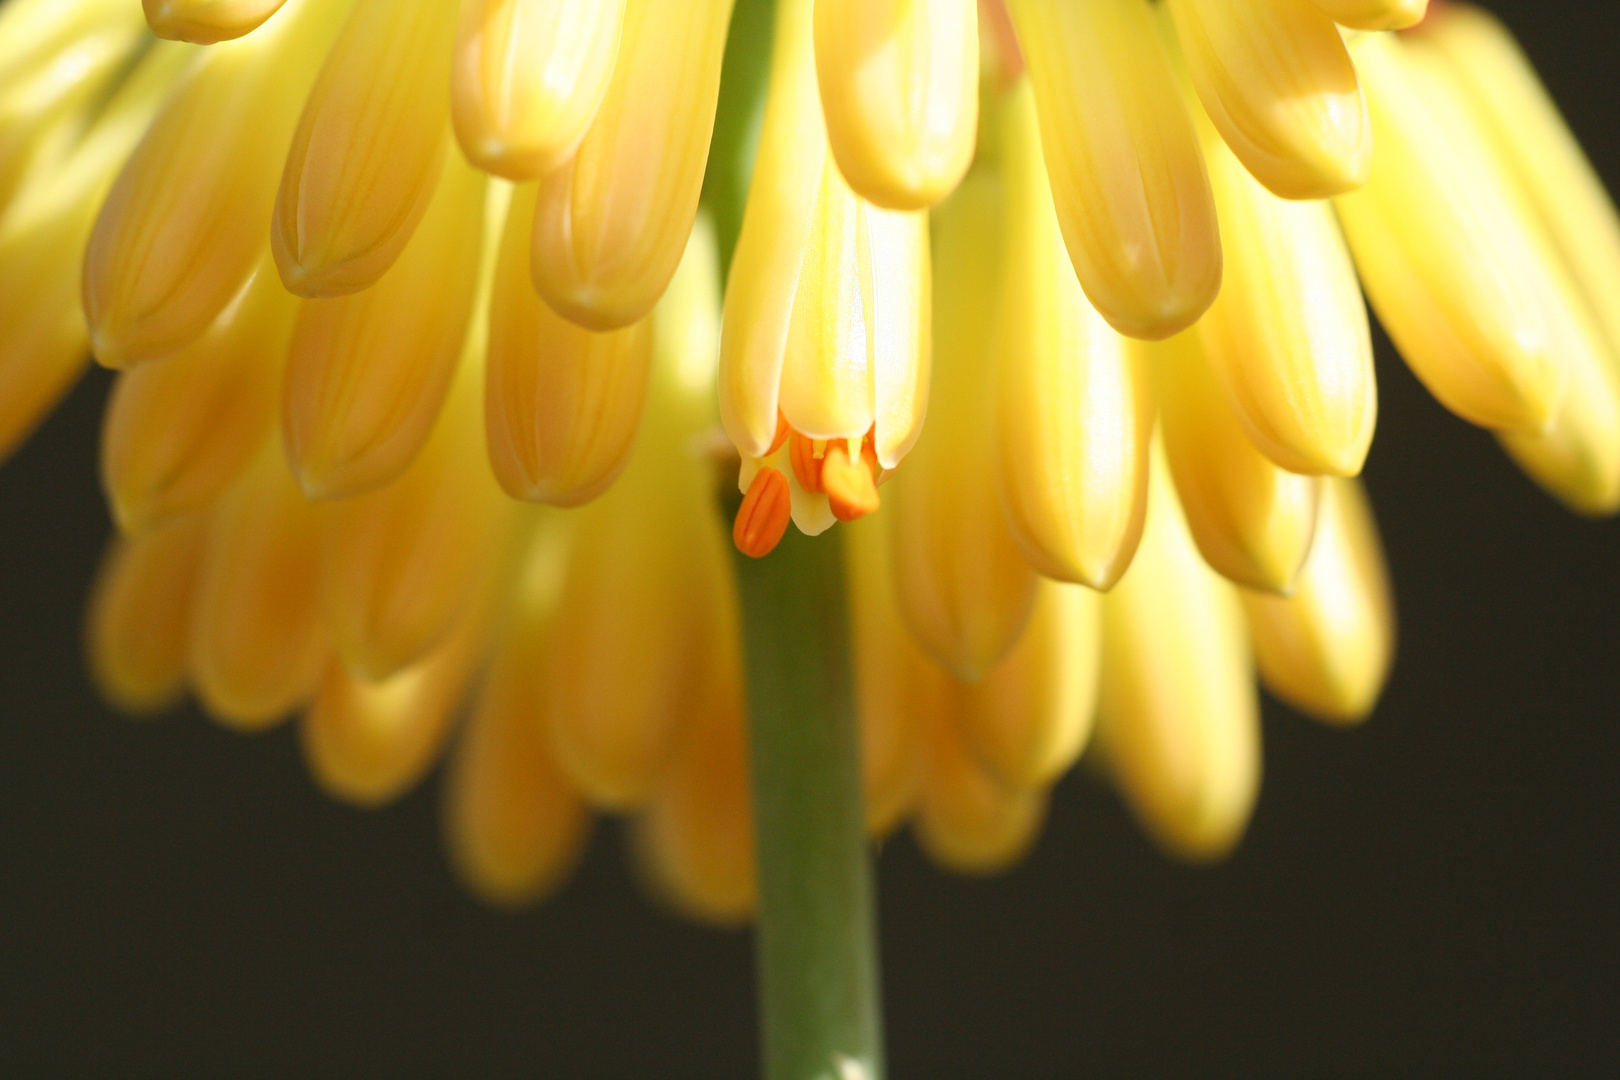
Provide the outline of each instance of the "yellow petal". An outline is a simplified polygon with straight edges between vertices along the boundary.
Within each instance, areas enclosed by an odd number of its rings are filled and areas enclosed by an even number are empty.
[[[1311,0],[1318,8],[1343,26],[1361,30],[1395,30],[1408,28],[1422,22],[1427,11],[1429,0]]]
[[[1196,862],[1221,858],[1238,842],[1252,810],[1260,778],[1259,714],[1248,641],[1235,588],[1207,567],[1192,541],[1164,468],[1156,466],[1147,528],[1132,568],[1103,602],[1103,652],[1097,737],[1121,793],[1147,832],[1170,853]]]
[[[1375,431],[1377,395],[1367,311],[1351,259],[1329,203],[1286,202],[1265,191],[1212,134],[1205,143],[1211,178],[1227,239],[1225,277],[1221,294],[1197,326],[1197,334],[1213,371],[1253,444],[1280,466],[1298,473],[1359,474]]]
[[[815,5],[815,50],[818,81],[832,152],[844,177],[858,194],[880,207],[899,210],[923,210],[944,198],[962,178],[973,158],[978,105],[978,16],[973,0],[819,0]]]
[[[244,36],[257,28],[277,12],[286,0],[142,0],[143,11],[153,32],[159,37],[201,44],[211,44]]]
[[[243,472],[263,443],[274,419],[286,345],[298,302],[284,292],[266,253],[254,278],[200,339],[180,351],[122,373],[115,384],[103,425],[101,449],[102,482],[120,529],[135,533],[162,519],[208,507]]]
[[[429,205],[449,143],[449,84],[458,0],[355,0],[353,11],[325,60],[292,138],[274,207],[272,245],[280,275],[290,291],[306,297],[337,296],[363,290],[379,279],[398,258]]]
[[[863,780],[863,799],[868,831],[879,838],[893,830],[916,800],[922,776],[922,756],[927,729],[935,714],[946,707],[950,688],[945,674],[922,654],[908,632],[898,610],[891,542],[892,516],[881,511],[850,523],[843,529],[851,650]]]
[[[1012,91],[1005,120],[1007,218],[999,338],[995,356],[998,384],[998,476],[1008,524],[1024,555],[1040,573],[1060,579],[1107,589],[1126,570],[1139,538],[1146,504],[1147,462],[1153,415],[1150,387],[1131,350],[1087,301],[1068,266],[1042,167],[1032,99],[1027,83]]]
[[[1310,550],[1316,525],[1319,479],[1287,472],[1260,453],[1250,441],[1202,351],[1197,333],[1189,331],[1158,346],[1150,361],[1154,370],[1166,457],[1193,538],[1208,565],[1236,583],[1269,592],[1288,593]]]
[[[1333,478],[1323,482],[1323,495],[1316,540],[1290,597],[1268,596],[1246,591],[1240,593],[1252,634],[1256,658],[1262,679],[1271,692],[1308,715],[1333,723],[1357,723],[1370,712],[1386,680],[1394,652],[1395,624],[1393,600],[1376,524],[1360,483],[1351,479]]]
[[[697,365],[684,348],[713,348],[714,334],[694,334],[689,323],[699,316],[713,323],[716,261],[701,235],[693,243],[695,269],[710,275],[708,288],[673,288],[652,319],[661,369],[649,401],[645,428],[623,476],[606,495],[570,515],[573,537],[553,635],[543,663],[552,741],[563,769],[594,804],[617,808],[641,805],[661,782],[684,741],[699,724],[706,665],[724,664],[727,656],[711,642],[736,633],[732,584],[721,523],[712,506],[712,475],[693,443],[705,420],[693,417],[691,390],[683,387],[677,373]]]
[[[489,172],[516,181],[535,180],[564,164],[578,147],[606,93],[619,49],[625,0],[462,0],[452,82],[452,117],[462,149],[474,164]]]
[[[550,594],[554,593],[558,569],[548,544],[540,543],[522,579],[513,611],[449,763],[444,793],[443,828],[452,866],[463,883],[484,901],[508,908],[532,902],[556,887],[565,878],[589,833],[590,817],[580,797],[558,768],[546,737],[544,687],[535,672],[548,635]]]
[[[198,582],[189,649],[190,674],[205,709],[223,724],[244,731],[260,730],[280,721],[312,695],[331,653],[320,618],[319,587],[320,514],[317,507],[307,502],[289,473],[279,438],[266,438],[253,463],[213,510]]]
[[[657,896],[686,917],[721,926],[744,924],[754,915],[756,887],[750,775],[741,696],[741,674],[735,656],[710,691],[709,704],[701,710],[702,722],[635,823],[633,835],[635,853],[647,883]]]
[[[298,726],[303,755],[314,780],[328,795],[367,809],[388,804],[410,790],[437,760],[481,659],[487,626],[481,614],[471,618],[417,663],[377,681],[366,680],[335,661],[328,668],[310,708]]]
[[[1542,261],[1521,207],[1492,180],[1493,168],[1479,160],[1474,147],[1438,112],[1398,42],[1383,34],[1358,39],[1356,56],[1379,146],[1368,187],[1335,203],[1364,286],[1381,321],[1410,367],[1444,406],[1473,423],[1496,428],[1534,430],[1544,426],[1556,408],[1562,388],[1561,369],[1550,353],[1543,292],[1534,277]]]
[[[884,491],[893,493],[894,562],[901,606],[910,629],[933,658],[964,682],[976,682],[1005,655],[1025,626],[1034,597],[1037,575],[1020,553],[1001,513],[994,460],[994,371],[985,361],[993,346],[1000,265],[1002,185],[997,177],[975,172],[935,213],[934,339],[938,344],[931,394],[932,425],[907,458],[906,468]]]
[[[0,461],[5,459],[64,394],[85,366],[88,338],[80,290],[84,246],[90,236],[102,198],[191,55],[186,47],[164,44],[150,49],[67,158],[48,176],[27,184],[0,220]]]
[[[406,469],[428,438],[450,386],[467,333],[480,273],[487,180],[456,155],[446,155],[443,174],[427,213],[398,260],[375,285],[355,295],[312,301],[303,305],[288,353],[284,406],[285,431],[290,457],[304,490],[315,498],[349,495],[387,483]]]
[[[999,785],[1020,790],[1045,789],[1074,763],[1090,735],[1095,710],[1100,650],[1099,594],[1087,588],[1043,579],[1028,626],[1008,656],[978,683],[961,689],[960,731],[973,753]]]
[[[1334,23],[1312,0],[1170,0],[1169,6],[1191,79],[1207,114],[1242,164],[1273,193],[1288,199],[1318,199],[1354,190],[1366,182],[1371,165],[1373,133],[1353,63]]]
[[[490,469],[482,437],[481,366],[471,348],[451,395],[426,447],[407,471],[385,487],[333,503],[326,517],[322,566],[322,599],[327,624],[340,657],[355,675],[379,681],[422,657],[483,594],[486,582],[508,571],[506,548],[514,506],[499,488]]]
[[[1183,105],[1148,6],[1137,0],[1090,0],[1084,3],[1055,3],[1050,0],[1011,0],[1011,8],[1034,88],[1053,199],[1074,270],[1093,305],[1121,334],[1161,338],[1192,324],[1214,299],[1221,281],[1221,245],[1215,212],[1194,129]]]
[[[165,710],[177,702],[185,689],[186,651],[198,566],[206,533],[207,517],[196,515],[133,538],[117,538],[105,556],[92,591],[87,618],[86,642],[92,676],[102,695],[118,709],[142,715]]]
[[[1047,794],[1044,790],[1014,790],[998,785],[974,757],[949,714],[935,716],[928,734],[925,779],[914,825],[917,842],[934,862],[953,872],[978,876],[1001,873],[1020,861],[1035,841],[1046,814]]]
[[[528,245],[534,202],[527,187],[514,191],[497,265],[491,303],[486,404],[486,426],[490,458],[502,487],[514,497],[566,506],[587,502],[607,489],[625,466],[640,422],[651,357],[651,334],[647,322],[604,334],[585,330],[556,314],[535,294],[528,275]]]
[[[619,56],[605,97],[573,160],[541,181],[534,223],[532,270],[535,286],[553,309],[583,326],[600,331],[625,327],[648,315],[676,270],[695,218],[714,123],[721,64],[733,0],[626,0]]]
[[[274,205],[278,173],[298,116],[328,44],[340,26],[346,5],[332,0],[293,0],[257,33],[207,49],[164,107],[117,180],[99,215],[84,258],[84,305],[98,361],[117,368],[178,350],[204,333],[252,273],[263,250],[265,226]]]

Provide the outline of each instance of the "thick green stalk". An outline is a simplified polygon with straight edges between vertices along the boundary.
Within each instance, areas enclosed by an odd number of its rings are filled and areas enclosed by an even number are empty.
[[[736,556],[745,645],[759,892],[757,948],[765,1080],[879,1080],[883,1072],[881,1018],[870,850],[865,833],[841,545],[836,537],[808,538],[791,529],[775,552],[761,560]]]

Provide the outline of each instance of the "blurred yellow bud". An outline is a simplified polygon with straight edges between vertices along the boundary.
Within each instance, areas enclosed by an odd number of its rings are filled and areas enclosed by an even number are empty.
[[[875,205],[896,210],[922,210],[944,198],[958,184],[973,158],[978,114],[978,12],[974,0],[815,0],[815,52],[818,81],[831,149],[843,175],[855,192]]]
[[[607,91],[618,52],[625,0],[462,0],[452,83],[452,118],[461,147],[469,160],[484,170],[514,181],[535,180],[563,165],[576,151]]]
[[[1341,25],[1358,30],[1398,30],[1414,26],[1423,20],[1428,9],[1429,0],[1311,0],[1316,6]]]
[[[151,29],[158,37],[206,45],[244,36],[259,27],[278,11],[287,0],[142,0],[143,11]]]
[[[1048,798],[1046,789],[1022,790],[1007,788],[994,781],[971,752],[954,719],[947,711],[934,716],[927,733],[925,773],[914,825],[917,842],[932,860],[955,873],[990,876],[1007,870],[1021,860],[1037,838],[1046,813]]]
[[[1324,479],[1316,540],[1291,595],[1284,597],[1241,592],[1260,673],[1268,689],[1286,702],[1313,717],[1332,723],[1358,723],[1370,712],[1383,687],[1395,652],[1395,613],[1387,570],[1372,511],[1358,481],[1344,478]]]

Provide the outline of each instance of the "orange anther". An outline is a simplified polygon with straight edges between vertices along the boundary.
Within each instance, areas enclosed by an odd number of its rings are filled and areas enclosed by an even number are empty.
[[[788,423],[784,414],[779,410],[777,427],[770,446],[765,455],[767,457],[776,453],[787,439],[792,430]]]
[[[823,491],[822,471],[823,467],[823,458],[815,453],[814,441],[794,431],[791,436],[789,455],[791,466],[801,488],[808,493],[819,493]]]
[[[826,491],[833,514],[839,521],[849,522],[876,511],[880,504],[875,482],[877,464],[875,452],[870,443],[862,442],[855,459],[851,459],[850,440],[836,440],[828,444],[821,466],[821,481]]]
[[[767,466],[761,468],[750,484],[734,522],[733,541],[739,552],[754,558],[760,558],[773,551],[785,533],[791,514],[791,494],[787,477],[777,469]]]

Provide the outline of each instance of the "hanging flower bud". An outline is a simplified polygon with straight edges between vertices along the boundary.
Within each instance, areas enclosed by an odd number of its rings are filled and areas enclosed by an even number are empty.
[[[1311,0],[1317,7],[1341,25],[1358,30],[1398,30],[1414,26],[1423,21],[1428,8],[1429,0]]]
[[[241,37],[255,30],[277,12],[287,0],[142,0],[143,11],[151,29],[158,37],[206,45]]]
[[[1008,789],[997,783],[976,760],[948,712],[935,715],[927,733],[925,775],[913,829],[918,843],[933,861],[953,872],[979,876],[1001,873],[1020,861],[1035,841],[1045,817],[1048,799],[1045,789],[1026,790]]]
[[[479,168],[514,181],[536,180],[563,165],[578,147],[606,93],[619,49],[624,0],[462,0],[452,85],[452,116],[463,153]]]

